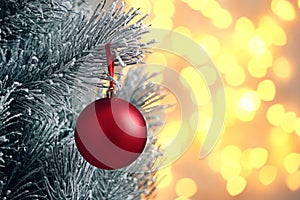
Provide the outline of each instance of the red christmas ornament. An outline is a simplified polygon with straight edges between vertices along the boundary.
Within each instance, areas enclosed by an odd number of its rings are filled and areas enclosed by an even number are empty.
[[[137,108],[128,102],[119,98],[116,97],[112,98],[106,98],[97,100],[86,107],[81,113],[77,121],[75,131],[75,141],[78,149],[82,156],[91,164],[99,168],[111,170],[126,167],[136,160],[143,151],[146,144],[147,136],[147,132],[146,123],[142,115]]]
[[[107,98],[99,99],[87,106],[80,114],[77,120],[75,130],[75,142],[80,153],[88,162],[96,167],[108,170],[113,170],[126,167],[136,160],[143,151],[147,140],[147,128],[145,120],[140,111],[133,105],[127,101],[116,97]],[[113,61],[110,52],[110,44],[106,44],[107,59],[109,68],[109,73],[113,78]],[[108,94],[113,94],[113,81],[111,81]]]

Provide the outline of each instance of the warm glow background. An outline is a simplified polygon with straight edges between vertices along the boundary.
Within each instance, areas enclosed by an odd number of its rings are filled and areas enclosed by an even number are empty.
[[[300,90],[300,55],[300,1],[274,0],[129,0],[125,3],[136,8],[140,7],[142,13],[151,15],[146,21],[154,27],[158,27],[175,30],[191,38],[204,47],[215,63],[223,79],[227,100],[227,114],[223,136],[214,150],[208,157],[203,160],[198,159],[198,154],[210,120],[210,98],[203,80],[182,60],[164,52],[155,52],[146,58],[148,62],[174,67],[191,86],[201,110],[199,109],[201,119],[197,128],[198,136],[187,152],[176,162],[171,166],[159,172],[160,177],[165,177],[158,186],[157,200],[229,200],[233,199],[250,200],[296,200],[300,199]],[[181,123],[176,116],[178,107],[167,111],[167,124],[159,135],[159,142],[163,145],[173,137]],[[194,116],[191,116],[191,124]],[[170,97],[170,101],[175,99]]]

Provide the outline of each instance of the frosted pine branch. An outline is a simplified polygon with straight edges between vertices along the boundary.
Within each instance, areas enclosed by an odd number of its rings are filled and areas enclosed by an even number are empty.
[[[150,103],[164,97],[159,87],[146,82],[151,75],[142,76],[142,70],[131,71],[126,77],[124,82],[119,78],[119,85],[124,85],[120,91],[120,97],[127,98],[142,110],[150,127],[149,138],[145,154],[133,165],[122,171],[109,172],[97,170],[84,161],[74,147],[74,142],[72,136],[77,115],[88,102],[93,101],[90,94],[96,89],[92,86],[97,86],[101,89],[106,87],[103,81],[112,79],[108,75],[104,47],[107,42],[112,42],[112,50],[116,56],[117,67],[124,67],[142,62],[144,55],[152,41],[145,43],[140,42],[142,35],[147,33],[146,26],[142,23],[143,17],[136,23],[128,25],[131,21],[139,16],[138,10],[131,9],[127,12],[123,12],[124,4],[114,1],[108,11],[104,10],[105,1],[99,4],[92,17],[88,18],[86,9],[80,10],[80,5],[72,1],[54,0],[27,0],[23,1],[7,0],[0,3],[0,126],[0,199],[99,199],[138,199],[142,196],[151,196],[155,185],[154,175],[156,167],[155,159],[162,153],[153,145],[155,141],[154,132],[160,121],[155,112],[161,107],[151,107]],[[137,80],[140,84],[135,86],[131,80]],[[110,180],[121,180],[113,184]]]

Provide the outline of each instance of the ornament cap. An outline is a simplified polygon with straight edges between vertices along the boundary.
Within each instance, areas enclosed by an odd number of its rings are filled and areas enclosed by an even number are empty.
[[[107,98],[112,98],[117,96],[116,91],[115,91],[112,89],[108,90],[107,89],[107,94],[106,92]]]

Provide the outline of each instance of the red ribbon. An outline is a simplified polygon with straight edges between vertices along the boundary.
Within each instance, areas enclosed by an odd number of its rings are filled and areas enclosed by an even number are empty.
[[[114,62],[111,52],[111,43],[107,43],[105,46],[106,54],[108,69],[109,74],[112,78],[113,79],[114,77]],[[110,80],[109,91],[111,91],[111,93],[114,89],[114,81],[115,80]]]

